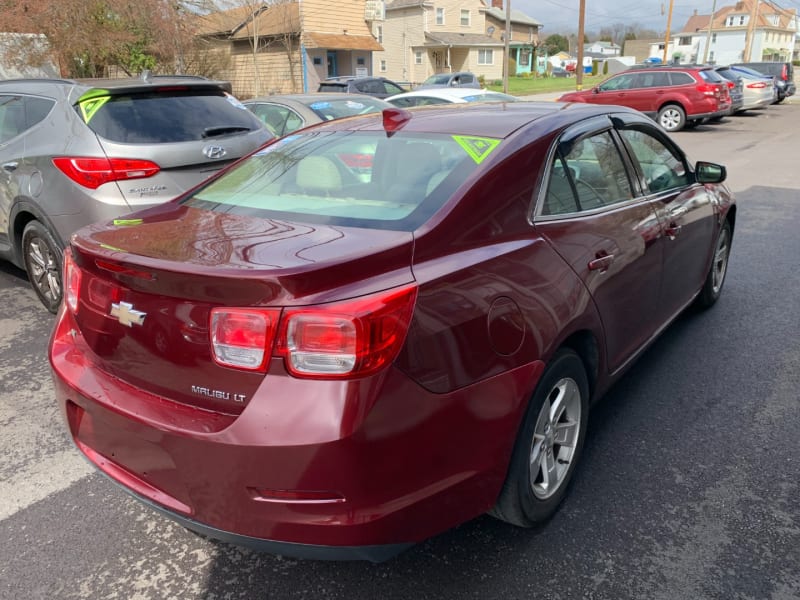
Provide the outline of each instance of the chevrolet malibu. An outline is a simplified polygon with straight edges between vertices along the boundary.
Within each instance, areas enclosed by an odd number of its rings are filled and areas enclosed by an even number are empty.
[[[223,540],[281,554],[316,558],[385,560],[413,544],[487,512],[519,527],[544,524],[561,503],[580,459],[589,408],[673,319],[691,305],[711,307],[722,292],[736,219],[735,201],[724,184],[726,168],[709,162],[693,163],[651,120],[631,109],[580,104],[513,103],[438,107],[407,111],[398,108],[303,129],[268,145],[172,202],[79,230],[64,253],[65,300],[57,318],[49,350],[57,397],[74,444],[97,468],[141,500],[190,529]]]

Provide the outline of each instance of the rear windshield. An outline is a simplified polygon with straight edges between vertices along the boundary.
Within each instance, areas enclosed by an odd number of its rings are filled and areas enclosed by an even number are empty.
[[[236,99],[222,91],[186,91],[154,92],[120,95],[102,95],[95,92],[90,97],[84,96],[76,105],[76,110],[91,129],[100,136],[111,141],[125,143],[162,143],[199,141],[227,135],[245,133],[262,128],[261,122]]]
[[[426,79],[423,83],[423,85],[448,85],[451,75],[449,74],[435,74]]]
[[[701,77],[706,81],[719,83],[722,82],[724,83],[722,76],[714,70],[703,70],[699,72]]]
[[[348,83],[323,83],[319,83],[318,92],[335,92],[337,93],[342,92],[346,92],[348,88]]]
[[[310,102],[307,106],[323,120],[332,120],[357,115],[378,112],[389,106],[387,103],[375,98],[365,96],[354,99],[330,100],[318,100]]]
[[[500,140],[446,135],[413,135],[400,132],[388,138],[384,132],[312,131],[288,136],[253,155],[182,202],[208,210],[309,223],[411,231],[429,219],[497,146]]]

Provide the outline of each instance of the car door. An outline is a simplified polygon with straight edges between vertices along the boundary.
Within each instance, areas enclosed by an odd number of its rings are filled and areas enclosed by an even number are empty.
[[[555,147],[535,216],[535,227],[583,281],[592,297],[603,323],[607,360],[611,372],[621,368],[660,326],[652,316],[658,303],[661,281],[662,247],[657,244],[660,228],[652,203],[638,195],[630,177],[631,166],[607,117],[603,117],[567,131]]]
[[[663,133],[649,123],[635,122],[619,128],[619,132],[632,157],[640,179],[640,185],[656,212],[662,231],[659,244],[663,249],[663,278],[658,321],[668,321],[687,305],[702,286],[707,274],[716,228],[714,204],[717,200],[703,185],[696,183],[686,157]]]
[[[631,91],[635,83],[637,73],[623,73],[605,81],[595,88],[596,91],[591,98],[592,103],[608,105],[614,104],[617,105],[629,106]]]

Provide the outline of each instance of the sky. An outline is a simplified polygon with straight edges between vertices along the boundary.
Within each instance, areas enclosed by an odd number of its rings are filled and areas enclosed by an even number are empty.
[[[598,33],[602,27],[610,27],[617,23],[636,24],[648,29],[652,29],[660,33],[666,32],[670,0],[585,0],[585,31]],[[512,10],[519,10],[543,23],[541,34],[545,36],[555,33],[577,32],[579,17],[580,0],[510,0]],[[674,0],[670,30],[675,33],[681,30],[696,9],[699,14],[710,14],[712,10],[713,0],[700,0],[696,2]],[[797,8],[800,0],[781,0],[780,4],[787,8]],[[717,8],[735,4],[736,0],[717,0]]]

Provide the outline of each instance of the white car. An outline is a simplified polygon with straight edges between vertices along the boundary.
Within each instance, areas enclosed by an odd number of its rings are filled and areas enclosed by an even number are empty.
[[[386,98],[388,102],[402,108],[440,104],[479,102],[515,102],[519,99],[510,95],[485,89],[455,88],[428,88],[399,94]]]

